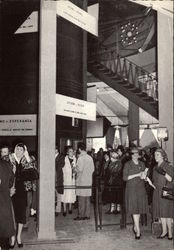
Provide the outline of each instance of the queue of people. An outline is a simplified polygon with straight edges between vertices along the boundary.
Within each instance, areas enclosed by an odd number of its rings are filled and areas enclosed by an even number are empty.
[[[124,202],[125,204],[126,213],[132,216],[133,222],[133,231],[135,235],[135,239],[141,239],[140,221],[142,215],[147,215],[151,210],[152,221],[160,220],[162,227],[162,232],[157,238],[159,239],[168,238],[168,240],[173,240],[172,230],[174,198],[166,199],[162,195],[162,188],[166,185],[170,188],[172,196],[174,193],[174,174],[174,169],[168,161],[167,156],[164,150],[160,148],[147,149],[147,151],[139,149],[135,146],[125,149],[120,144],[115,151],[110,148],[107,152],[100,149],[98,153],[92,155],[95,163],[101,161],[101,164],[95,164],[95,170],[100,177],[104,184],[102,198],[104,204],[110,204],[110,207],[106,214],[118,214]],[[97,155],[101,157],[97,161]],[[103,152],[103,157],[101,156],[101,152]],[[87,153],[91,155],[91,151]]]
[[[78,206],[77,215],[74,219],[75,221],[86,220],[90,220],[90,203],[96,194],[91,190],[95,190],[95,176],[100,177],[104,186],[102,195],[103,203],[109,205],[109,209],[105,214],[119,214],[125,202],[126,213],[131,215],[133,220],[133,231],[135,235],[135,239],[141,239],[141,234],[140,221],[141,215],[149,213],[149,206],[152,206],[152,220],[161,220],[162,231],[158,238],[159,239],[167,238],[168,240],[172,240],[172,232],[173,210],[174,200],[163,198],[161,194],[164,186],[168,185],[171,189],[174,184],[174,168],[169,164],[165,151],[160,148],[153,148],[152,150],[142,151],[135,146],[127,149],[120,145],[115,151],[110,147],[106,152],[101,148],[97,154],[93,148],[90,152],[86,152],[86,146],[83,142],[79,142],[76,152],[71,145],[67,147],[64,155],[60,153],[56,145],[55,154],[55,215],[57,216],[62,212],[63,217],[73,213],[73,207]],[[1,148],[0,173],[0,201],[4,204],[0,208],[0,248],[14,248],[16,243],[19,248],[23,248],[22,237],[22,230],[27,221],[31,211],[36,211],[36,190],[38,174],[31,178],[31,173],[27,172],[28,169],[33,169],[38,173],[36,165],[36,158],[28,153],[27,147],[23,143],[19,143],[15,146],[13,154],[6,145]]]

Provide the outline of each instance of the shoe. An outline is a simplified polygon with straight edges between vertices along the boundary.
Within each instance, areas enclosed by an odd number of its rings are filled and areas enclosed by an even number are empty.
[[[67,215],[66,212],[63,212],[63,216],[66,216]]]
[[[135,239],[139,240],[141,237],[141,232],[139,236],[137,236],[136,232],[135,234]]]
[[[13,249],[15,246],[16,242],[15,241],[14,245],[9,244],[8,249]]]
[[[168,233],[164,234],[166,235],[161,235],[156,238],[158,239],[162,239],[168,236]]]
[[[69,210],[69,214],[72,214],[72,210]]]
[[[19,248],[23,248],[23,243],[19,243],[17,242],[18,249]]]
[[[115,214],[119,214],[121,212],[116,210],[115,210],[111,213]]]
[[[168,240],[173,240],[173,237],[168,237]]]
[[[77,221],[84,220],[84,218],[82,217],[77,217],[75,218],[73,219],[75,220],[79,220]]]
[[[89,220],[91,218],[89,217],[83,217],[83,220]]]

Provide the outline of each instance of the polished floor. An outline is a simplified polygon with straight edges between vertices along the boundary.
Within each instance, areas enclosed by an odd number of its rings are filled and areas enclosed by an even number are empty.
[[[114,215],[115,214],[108,215],[104,213],[108,210],[108,206],[103,206],[103,224],[106,226],[103,226],[102,230],[95,231],[95,222],[94,218],[93,205],[91,205],[91,219],[83,221],[74,221],[73,218],[76,217],[77,210],[75,209],[73,210],[73,214],[69,214],[65,217],[60,213],[56,219],[56,229],[57,239],[54,241],[41,241],[37,240],[36,225],[34,218],[30,218],[28,230],[23,231],[24,250],[80,250],[128,250],[165,250],[170,250],[174,249],[173,242],[167,239],[156,239],[158,233],[157,231],[152,234],[150,219],[150,216],[148,216],[148,221],[147,226],[141,226],[142,236],[140,240],[135,240],[135,237],[132,231],[131,218],[127,218],[128,224],[126,229],[120,229],[120,225],[110,225],[113,224],[119,224],[120,218],[120,214]]]

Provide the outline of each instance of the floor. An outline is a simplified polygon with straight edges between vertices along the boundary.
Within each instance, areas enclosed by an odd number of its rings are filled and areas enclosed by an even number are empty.
[[[28,231],[23,231],[23,238],[24,246],[23,250],[108,250],[152,250],[170,250],[174,249],[173,245],[173,241],[169,241],[168,239],[157,239],[156,237],[158,233],[157,231],[152,234],[150,219],[148,215],[148,222],[147,226],[142,226],[141,228],[142,236],[140,240],[136,240],[132,231],[131,218],[127,219],[129,225],[127,225],[126,229],[120,229],[120,225],[107,225],[110,224],[119,224],[120,218],[120,214],[114,215],[113,214],[109,215],[105,214],[109,206],[103,206],[103,224],[106,226],[103,226],[102,230],[95,231],[95,223],[93,209],[93,204],[91,207],[91,219],[83,221],[74,221],[73,219],[76,215],[77,212],[74,208],[72,215],[68,214],[65,218],[61,213],[56,219],[56,229],[57,239],[54,241],[41,241],[37,240],[36,227],[36,223],[33,218],[30,218]]]

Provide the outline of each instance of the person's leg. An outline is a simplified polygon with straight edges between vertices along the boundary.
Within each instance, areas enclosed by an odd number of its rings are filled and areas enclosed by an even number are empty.
[[[62,212],[61,211],[61,194],[57,193],[56,196],[57,194],[57,201],[56,210],[54,210],[58,213]]]
[[[18,222],[17,233],[17,243],[20,244],[22,243],[21,237],[23,226],[23,224],[19,223]]]
[[[81,218],[85,217],[85,197],[79,196],[78,199],[79,204],[78,209],[78,216]]]
[[[63,203],[63,216],[66,216],[67,203]]]
[[[69,203],[69,214],[72,214],[72,203]]]
[[[139,237],[140,235],[140,227],[139,223],[140,219],[140,214],[133,214],[134,229],[136,233],[137,234],[135,235]]]
[[[165,236],[167,233],[167,219],[165,218],[161,218],[162,230],[162,232],[161,237]]]
[[[90,197],[85,197],[85,210],[84,217],[89,219],[90,217]]]
[[[168,238],[172,238],[172,218],[167,218],[166,220],[168,231]]]

